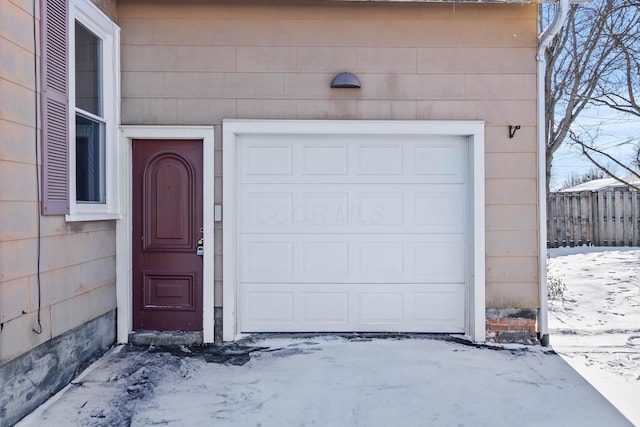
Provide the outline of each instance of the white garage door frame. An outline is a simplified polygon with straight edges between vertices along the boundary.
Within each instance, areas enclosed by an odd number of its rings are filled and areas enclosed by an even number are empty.
[[[223,120],[223,204],[224,208],[223,231],[223,340],[232,342],[241,335],[238,325],[238,256],[239,250],[237,242],[238,188],[238,139],[244,135],[349,135],[452,136],[464,137],[468,145],[467,154],[468,179],[467,196],[468,209],[466,255],[468,260],[466,273],[465,330],[464,334],[468,339],[478,342],[485,342],[485,243],[484,214],[485,208],[484,185],[484,121],[364,121],[304,120]]]

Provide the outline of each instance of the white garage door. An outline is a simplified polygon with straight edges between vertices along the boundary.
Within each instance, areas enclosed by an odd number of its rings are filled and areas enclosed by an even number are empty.
[[[467,243],[468,215],[468,159],[466,138],[458,136],[390,135],[307,135],[250,134],[237,137],[237,225],[237,312],[238,332],[382,331],[429,332],[464,332],[466,295],[468,275]]]

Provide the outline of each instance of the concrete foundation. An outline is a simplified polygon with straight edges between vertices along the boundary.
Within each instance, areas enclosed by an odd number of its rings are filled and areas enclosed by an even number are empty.
[[[116,318],[115,309],[105,314],[59,336],[8,362],[0,367],[0,382],[2,389],[0,396],[0,426],[11,426],[17,422],[64,387],[85,368],[103,354],[114,344],[116,335]]]
[[[178,331],[136,331],[129,334],[129,343],[138,346],[147,346],[151,345],[156,346],[178,346],[182,345],[187,346],[201,345],[203,342],[202,332]]]
[[[223,341],[223,307],[214,307],[214,322],[215,320],[214,329],[214,340],[217,344]]]

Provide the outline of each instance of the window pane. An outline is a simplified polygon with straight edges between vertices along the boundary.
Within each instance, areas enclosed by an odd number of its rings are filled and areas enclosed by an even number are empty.
[[[98,116],[102,116],[102,87],[101,64],[101,40],[82,25],[76,22],[75,27],[75,78],[76,100],[76,108],[89,112]]]
[[[104,164],[103,124],[80,115],[76,113],[76,200],[79,202],[91,202],[104,203],[105,185],[104,173],[105,169]]]

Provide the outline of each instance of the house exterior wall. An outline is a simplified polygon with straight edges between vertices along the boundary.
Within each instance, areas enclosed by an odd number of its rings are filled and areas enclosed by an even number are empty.
[[[117,20],[117,0],[91,0],[99,9],[113,21],[116,22]]]
[[[42,376],[31,377],[31,389],[19,388],[12,380],[24,382],[25,371],[16,371],[16,359],[31,360],[28,356],[35,348],[47,349],[38,363],[44,371],[74,372],[89,357],[95,357],[97,349],[105,350],[115,339],[115,223],[111,221],[67,223],[64,216],[40,216],[37,172],[39,168],[41,148],[36,153],[36,142],[39,138],[39,82],[39,74],[35,76],[34,63],[39,67],[40,56],[35,47],[33,2],[28,1],[8,0],[0,2],[0,143],[0,377],[3,388],[15,390],[13,394],[3,392],[0,401],[0,424],[10,424],[67,383],[54,384]],[[81,339],[83,325],[98,319],[106,319],[107,329],[101,322],[101,336],[87,335]],[[73,358],[58,357],[61,349],[74,352]],[[35,10],[35,23],[39,39],[39,11]],[[38,282],[38,251],[40,251],[40,293]],[[33,363],[21,364],[27,371],[34,368]],[[41,322],[38,324],[39,301]]]
[[[478,119],[486,121],[486,308],[538,308],[537,225],[536,63],[537,33],[535,4],[482,4],[343,2],[226,2],[127,2],[119,3],[118,17],[122,32],[122,124],[170,125],[216,125],[216,203],[221,203],[221,122],[223,118],[287,119],[364,119],[421,120]],[[330,90],[330,79],[343,70],[355,73],[363,85],[361,90]],[[216,307],[221,307],[221,235],[219,227],[216,234]],[[513,139],[508,139],[508,125],[522,126]]]

